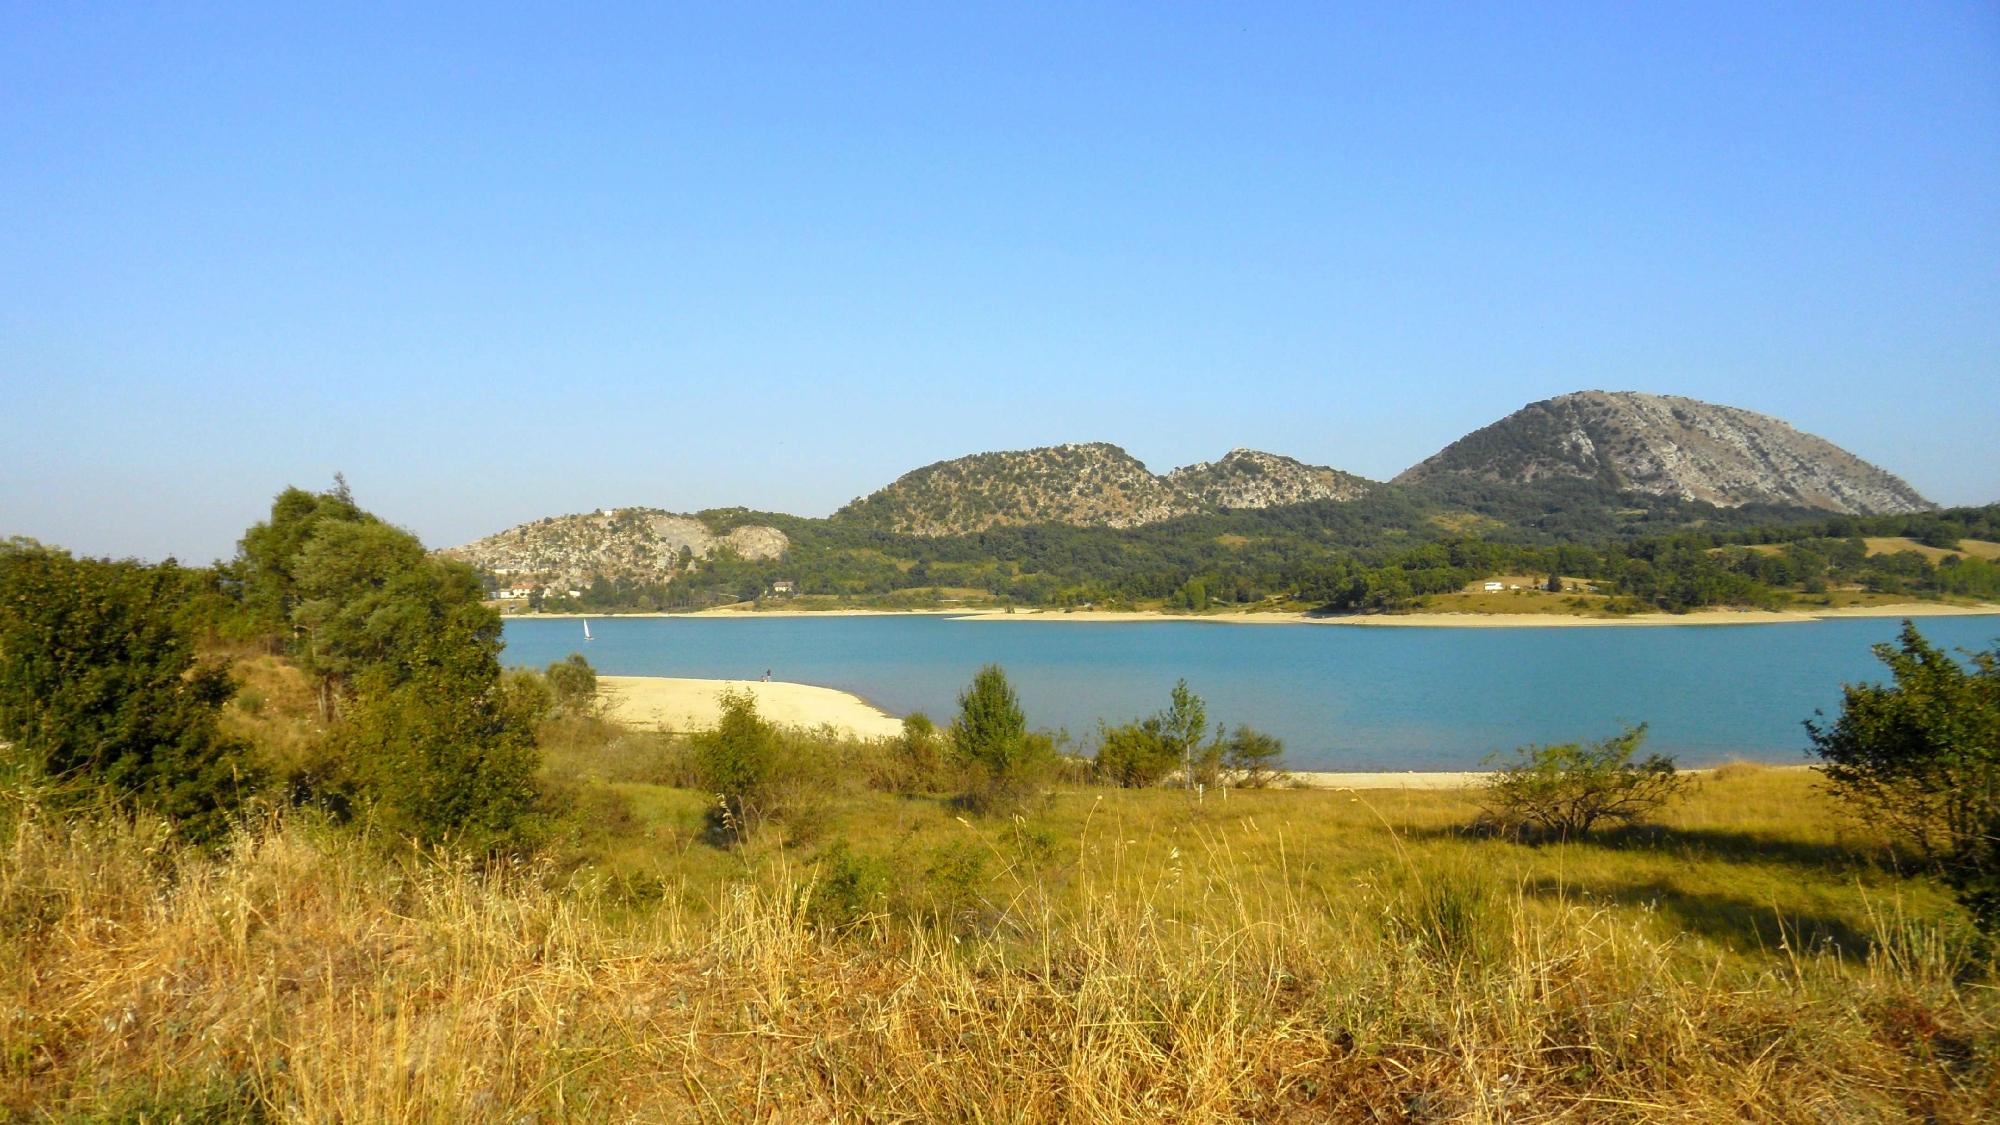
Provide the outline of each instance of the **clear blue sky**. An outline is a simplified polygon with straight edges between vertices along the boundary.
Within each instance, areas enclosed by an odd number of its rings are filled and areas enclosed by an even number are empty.
[[[819,516],[921,464],[974,451],[1093,439],[1120,443],[1158,471],[1248,445],[1383,478],[1529,401],[1585,387],[1678,393],[1775,414],[1880,463],[1947,504],[2000,500],[2000,8],[1993,4],[1140,6],[927,5],[640,7],[579,16],[570,6],[215,11],[7,2],[0,20],[0,531],[119,556],[223,557],[284,484],[322,487],[343,470],[364,505],[444,546],[536,517],[606,505],[751,506]]]

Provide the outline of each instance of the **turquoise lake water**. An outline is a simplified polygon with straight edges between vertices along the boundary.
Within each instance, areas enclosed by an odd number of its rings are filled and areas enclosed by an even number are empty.
[[[1869,646],[1896,637],[1899,619],[1854,619],[1786,624],[1604,628],[1394,628],[1236,625],[1195,622],[1104,623],[961,621],[936,616],[807,618],[594,618],[588,645],[577,620],[508,620],[505,663],[538,667],[580,650],[605,674],[755,679],[763,675],[852,691],[896,715],[923,710],[943,725],[956,710],[955,697],[985,662],[1003,665],[1034,727],[1065,730],[1086,743],[1101,719],[1115,723],[1160,710],[1178,677],[1206,700],[1210,723],[1248,724],[1283,738],[1296,769],[1473,769],[1486,754],[1526,743],[1597,737],[1641,721],[1651,723],[1650,745],[1694,766],[1737,758],[1784,763],[1806,762],[1802,722],[1818,708],[1837,712],[1842,682],[1886,678]],[[1920,618],[1919,628],[1934,644],[1989,649],[2000,635],[2000,616]]]

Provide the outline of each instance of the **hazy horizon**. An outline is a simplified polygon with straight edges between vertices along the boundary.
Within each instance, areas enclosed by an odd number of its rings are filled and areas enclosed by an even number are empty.
[[[2000,499],[2000,9],[1944,3],[1613,10],[1279,5],[1216,12],[1111,7],[832,13],[812,7],[540,14],[446,7],[416,13],[81,11],[15,5],[0,18],[0,378],[0,535],[27,535],[89,554],[222,558],[282,487],[324,488],[342,471],[363,505],[441,547],[543,516],[636,504],[681,511],[737,505],[819,517],[919,466],[981,451],[1108,440],[1159,472],[1249,446],[1381,480],[1532,401],[1589,388],[1676,394],[1773,415],[1859,455],[1947,506]]]

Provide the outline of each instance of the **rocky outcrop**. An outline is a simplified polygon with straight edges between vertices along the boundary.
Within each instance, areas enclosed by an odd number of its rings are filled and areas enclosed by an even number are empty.
[[[1396,478],[1400,485],[1453,476],[1525,484],[1556,477],[1599,481],[1621,491],[1706,502],[1725,507],[1759,503],[1859,514],[1910,512],[1935,507],[1905,482],[1821,438],[1797,430],[1778,418],[1681,397],[1628,392],[1584,391],[1538,402],[1454,442]]]
[[[699,518],[639,507],[544,518],[438,553],[473,564],[499,577],[503,586],[516,583],[578,589],[599,576],[645,582],[664,581],[725,549],[750,560],[780,558],[790,546],[786,535],[774,527],[742,524],[720,534]]]
[[[1171,518],[1187,510],[1184,498],[1124,450],[1104,442],[978,454],[933,464],[905,474],[886,487],[841,509],[834,518],[919,536],[945,536],[979,531],[998,524],[1058,523],[1123,528]]]
[[[971,533],[995,526],[1045,523],[1126,528],[1223,508],[1257,508],[1327,499],[1350,500],[1367,492],[1369,482],[1342,472],[1252,450],[1235,450],[1219,462],[1197,464],[1159,477],[1121,448],[1103,442],[977,454],[927,466],[904,475],[888,486],[843,508],[834,518],[907,534],[936,537]]]
[[[1372,483],[1363,478],[1327,467],[1307,465],[1289,457],[1246,449],[1236,449],[1217,462],[1204,462],[1174,470],[1165,478],[1170,486],[1202,506],[1224,509],[1259,509],[1324,500],[1349,501],[1368,494]]]

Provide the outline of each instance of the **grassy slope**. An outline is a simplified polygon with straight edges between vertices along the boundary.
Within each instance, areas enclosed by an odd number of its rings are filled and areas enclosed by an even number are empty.
[[[1066,791],[1020,820],[964,821],[942,800],[839,793],[816,843],[786,848],[773,836],[728,852],[702,842],[700,793],[626,779],[629,817],[604,821],[600,866],[564,875],[546,865],[488,870],[386,857],[350,836],[297,823],[242,838],[229,858],[172,857],[147,830],[18,823],[0,849],[0,1114],[174,1119],[518,1120],[523,1113],[582,1120],[1221,1120],[1616,1118],[1653,1120],[1978,1119],[1995,1103],[1996,998],[1957,938],[1956,913],[1930,885],[1894,873],[1879,841],[1826,805],[1805,772],[1740,769],[1707,784],[1656,831],[1539,849],[1460,835],[1472,805],[1453,793],[1239,792],[1195,806],[1175,792]],[[555,756],[584,778],[640,748],[576,737]]]
[[[1946,557],[1975,557],[1987,559],[2000,559],[2000,543],[1973,539],[1962,539],[1958,550],[1950,550],[1928,546],[1910,537],[1867,537],[1865,542],[1869,555],[1886,555],[1907,551],[1916,552],[1934,563]]]

